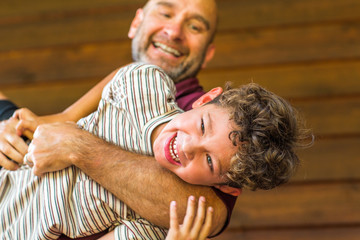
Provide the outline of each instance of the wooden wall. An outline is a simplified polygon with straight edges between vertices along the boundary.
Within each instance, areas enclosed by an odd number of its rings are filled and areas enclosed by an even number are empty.
[[[289,184],[272,191],[245,192],[238,200],[229,229],[216,240],[239,239],[243,240],[270,239],[314,240],[359,239],[360,233],[360,42],[360,1],[356,0],[218,0],[220,15],[220,25],[216,40],[217,50],[216,57],[200,75],[201,82],[206,89],[231,81],[238,85],[252,81],[259,83],[289,100],[302,111],[316,136],[315,146],[299,153],[303,162],[301,169]],[[47,1],[1,0],[0,5],[0,89],[19,105],[28,107],[40,115],[62,110],[114,69],[130,61],[130,42],[127,38],[128,27],[135,12],[146,1],[142,0],[75,0],[71,1],[51,0]]]

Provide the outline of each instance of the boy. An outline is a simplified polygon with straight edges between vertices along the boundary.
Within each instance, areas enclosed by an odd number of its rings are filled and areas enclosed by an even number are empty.
[[[242,187],[269,189],[287,181],[297,166],[298,160],[292,149],[298,138],[297,122],[290,105],[280,98],[253,84],[223,93],[221,88],[214,89],[195,102],[193,110],[183,113],[175,103],[175,90],[172,80],[158,67],[136,63],[120,69],[113,79],[105,88],[97,111],[78,122],[79,126],[125,149],[148,155],[153,154],[159,163],[189,183],[213,186],[228,194],[239,195]],[[116,239],[125,235],[129,239],[135,239],[140,236],[151,239],[163,239],[167,232],[143,219],[77,168],[73,167],[47,174],[40,178],[34,177],[29,168],[24,167],[12,173],[3,169],[0,173],[0,183],[1,201],[0,214],[2,225],[0,229],[2,236],[17,239],[29,238],[52,239],[63,233],[72,238],[86,236],[113,227]],[[19,187],[19,182],[26,184]]]

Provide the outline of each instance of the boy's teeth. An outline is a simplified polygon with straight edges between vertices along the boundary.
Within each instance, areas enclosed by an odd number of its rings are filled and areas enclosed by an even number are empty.
[[[182,54],[180,52],[175,49],[172,48],[167,46],[167,45],[161,43],[155,42],[154,45],[159,48],[160,48],[164,51],[172,54],[176,56],[177,57],[178,57]]]
[[[175,161],[179,163],[180,163],[179,157],[177,151],[177,144],[176,137],[171,141],[170,146],[170,148],[169,146],[171,156],[173,159]]]

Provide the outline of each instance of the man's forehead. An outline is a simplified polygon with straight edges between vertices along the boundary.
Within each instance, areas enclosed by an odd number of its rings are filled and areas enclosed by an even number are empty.
[[[216,25],[217,12],[217,8],[215,0],[148,0],[147,4],[146,4],[145,8],[150,7],[157,7],[158,5],[162,5],[172,7],[179,9],[185,9],[191,13],[189,14],[198,14],[205,18],[212,24]]]
[[[216,13],[217,9],[216,3],[215,0],[148,0],[147,5],[155,6],[160,5],[165,5],[172,6],[180,8],[186,8],[190,9],[194,7],[196,7],[197,8],[193,10],[197,10],[206,13]]]

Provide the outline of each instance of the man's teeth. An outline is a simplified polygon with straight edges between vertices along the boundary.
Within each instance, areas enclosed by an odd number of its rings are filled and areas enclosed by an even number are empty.
[[[175,161],[179,163],[180,163],[180,161],[177,150],[177,139],[176,137],[171,141],[170,146],[170,152],[171,156],[173,159]]]
[[[177,57],[180,57],[181,55],[181,53],[175,49],[172,48],[167,46],[167,45],[160,43],[156,42],[155,41],[154,46],[163,50],[164,51],[174,55]]]

